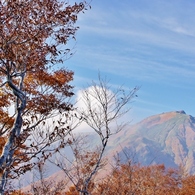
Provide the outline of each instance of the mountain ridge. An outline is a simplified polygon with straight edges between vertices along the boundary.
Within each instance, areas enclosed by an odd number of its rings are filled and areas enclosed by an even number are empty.
[[[163,113],[156,115],[150,116],[134,125],[124,132],[125,137],[120,144],[121,147],[125,149],[126,152],[134,154],[134,159],[136,156],[136,161],[144,165],[157,164],[165,164],[165,166],[170,166],[175,168],[179,166],[185,167],[186,171],[191,174],[195,173],[195,135],[195,118],[190,115],[188,115],[183,111],[175,111]],[[117,138],[111,138],[111,143],[116,143]]]
[[[101,176],[107,174],[111,169],[114,155],[118,154],[122,163],[125,163],[126,160],[130,160],[135,163],[138,163],[142,165],[147,166],[155,164],[164,164],[168,168],[174,168],[183,167],[187,174],[195,174],[195,117],[188,115],[182,110],[180,111],[175,111],[167,112],[147,117],[141,121],[116,134],[111,136],[109,141],[105,152],[104,157],[108,159],[108,164],[100,173]],[[47,180],[61,180],[65,175],[63,171],[59,171],[49,176],[48,176]],[[98,143],[98,136],[92,133],[88,136],[92,146],[91,149]]]

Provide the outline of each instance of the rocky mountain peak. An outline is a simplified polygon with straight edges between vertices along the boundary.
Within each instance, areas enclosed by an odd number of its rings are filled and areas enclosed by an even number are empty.
[[[195,118],[187,114],[183,111],[175,111],[163,113],[149,117],[134,125],[124,132],[124,136],[117,137],[117,134],[112,143],[116,146],[111,146],[121,150],[117,145],[124,148],[126,152],[130,154],[134,154],[135,161],[140,163],[144,165],[157,164],[164,164],[168,167],[174,167],[183,166],[188,173],[193,174],[195,173]],[[123,151],[121,151],[122,156]]]
[[[183,110],[180,111],[176,111],[176,113],[185,114],[187,113]]]

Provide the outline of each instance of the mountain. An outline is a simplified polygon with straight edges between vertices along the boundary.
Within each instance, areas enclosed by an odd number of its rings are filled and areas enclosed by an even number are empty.
[[[187,114],[183,111],[176,111],[172,112],[164,113],[149,117],[114,136],[111,139],[109,144],[107,153],[113,153],[117,151],[122,160],[125,161],[127,154],[134,162],[138,162],[143,165],[160,164],[164,164],[168,167],[176,167],[180,166],[184,167],[187,172],[191,174],[195,174],[195,118]]]
[[[105,156],[109,162],[113,161],[113,156],[117,154],[120,158],[123,163],[127,160],[131,160],[135,163],[139,163],[142,165],[163,164],[167,167],[177,168],[181,166],[185,169],[187,173],[191,174],[195,174],[195,117],[188,115],[183,111],[175,111],[171,112],[163,113],[157,115],[151,116],[134,125],[131,126],[110,137],[105,154]],[[55,167],[52,167],[52,164],[48,164],[47,167],[56,173],[51,174],[47,179],[50,180],[55,180],[55,181],[63,179],[65,176],[63,171],[55,170]],[[95,147],[99,143],[97,135],[93,134],[89,134],[88,140],[91,144],[91,148]],[[108,166],[103,169],[99,174],[104,175],[111,169],[110,163],[108,163]]]
[[[163,113],[149,117],[134,125],[130,126],[116,134],[111,136],[106,149],[105,156],[109,162],[113,161],[113,156],[118,154],[122,162],[130,159],[135,163],[139,163],[142,165],[163,164],[167,167],[177,168],[181,166],[190,174],[195,174],[195,117],[188,115],[183,111],[175,111]],[[90,142],[91,148],[95,147],[99,144],[97,135],[89,134],[88,137],[88,142]],[[61,175],[57,173],[58,176]]]

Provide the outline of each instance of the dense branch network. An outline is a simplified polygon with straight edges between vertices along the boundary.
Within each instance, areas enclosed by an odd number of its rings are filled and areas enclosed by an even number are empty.
[[[68,3],[56,0],[2,0],[0,3],[0,96],[0,138],[4,144],[1,148],[0,155],[0,194],[4,193],[5,186],[8,177],[13,177],[13,174],[17,175],[26,169],[16,165],[21,162],[28,162],[38,154],[42,154],[44,160],[49,154],[48,148],[52,143],[60,140],[69,131],[64,124],[66,119],[65,114],[69,112],[72,108],[69,98],[73,95],[72,87],[69,83],[73,78],[73,72],[61,66],[63,68],[57,68],[57,64],[63,63],[64,56],[70,52],[70,49],[66,47],[67,42],[74,37],[76,30],[75,23],[77,20],[77,15],[85,10],[88,5],[86,2],[76,3],[70,6]],[[42,135],[41,143],[37,143],[34,139],[34,134]],[[53,123],[48,131],[45,125],[48,119],[52,119]],[[29,168],[32,167],[29,162]],[[58,118],[54,119],[58,114]]]

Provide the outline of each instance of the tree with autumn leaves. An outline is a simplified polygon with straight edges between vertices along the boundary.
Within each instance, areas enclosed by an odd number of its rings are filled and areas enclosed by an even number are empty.
[[[163,164],[157,165],[143,166],[138,163],[133,163],[130,158],[127,162],[123,163],[119,160],[116,164],[113,164],[112,168],[106,171],[103,168],[103,172],[100,177],[96,180],[90,180],[90,183],[88,187],[88,194],[95,195],[130,195],[191,195],[195,195],[195,175],[190,175],[185,173],[185,172],[181,167],[177,169],[165,167]],[[83,158],[81,163],[85,163],[80,167],[83,173],[88,174],[92,171],[91,170],[96,162],[97,153],[91,153],[81,157]],[[81,193],[77,188],[81,186],[71,185],[67,190],[67,184],[59,191],[50,193],[53,195],[77,195],[84,194],[83,192]],[[77,179],[80,174],[76,174],[73,179]],[[41,182],[37,188],[41,192]],[[83,185],[82,181],[77,185]],[[62,184],[66,184],[65,181],[60,185],[62,188]],[[28,193],[26,194],[25,193],[22,195],[29,195]],[[90,158],[93,156],[96,158]],[[37,193],[39,194],[43,194],[45,193]]]
[[[195,194],[195,176],[191,175],[184,174],[184,172],[179,169],[167,168],[163,165],[158,165],[142,166],[139,164],[134,164],[130,161],[125,163],[120,163],[116,166],[114,166],[110,174],[100,181],[93,190],[92,193],[94,195],[98,195],[102,194],[107,195],[127,195],[129,194],[136,195],[191,195]],[[70,192],[66,194],[71,194]]]
[[[49,157],[52,151],[48,148],[53,142],[58,142],[58,147],[64,147],[65,143],[64,137],[68,134],[69,129],[66,125],[67,116],[72,107],[68,100],[73,94],[72,87],[69,83],[73,78],[73,72],[68,70],[63,67],[59,68],[56,66],[63,63],[65,56],[69,54],[70,50],[66,46],[69,39],[73,38],[77,29],[75,25],[79,13],[84,11],[88,5],[85,1],[78,4],[70,5],[65,2],[54,0],[1,0],[0,3],[0,117],[0,141],[1,145],[0,152],[0,194],[4,194],[5,186],[9,178],[14,178],[32,168],[33,164],[29,161],[38,155],[43,161]],[[50,118],[50,123],[47,122]]]
[[[1,138],[0,157],[0,194],[4,194],[6,185],[9,179],[16,178],[31,169],[39,163],[42,164],[55,153],[67,146],[75,146],[76,141],[70,139],[71,131],[75,128],[70,125],[73,118],[75,118],[79,121],[76,125],[84,122],[90,126],[98,135],[101,141],[101,148],[98,154],[94,153],[96,157],[92,167],[87,172],[83,171],[89,165],[84,165],[80,168],[80,162],[77,166],[82,173],[83,177],[83,183],[76,185],[78,191],[84,194],[88,194],[88,190],[92,179],[99,169],[106,146],[109,138],[113,133],[111,126],[115,120],[121,117],[129,109],[122,111],[125,106],[135,95],[137,88],[135,88],[127,94],[120,88],[114,94],[110,93],[107,83],[100,82],[100,87],[94,84],[94,93],[84,92],[85,99],[87,104],[87,110],[77,110],[73,117],[73,105],[69,102],[69,98],[73,95],[72,87],[69,83],[73,78],[73,72],[66,70],[64,67],[58,68],[60,64],[64,62],[64,56],[69,55],[70,49],[65,47],[70,38],[74,38],[75,33],[78,28],[74,26],[77,19],[77,15],[85,10],[89,5],[84,1],[78,4],[70,5],[68,3],[56,0],[5,0],[0,2],[0,86],[0,112],[1,116],[0,121],[0,134]],[[81,160],[87,156],[95,157],[92,151],[85,151],[86,153],[75,155],[76,160]],[[98,107],[94,107],[90,98],[95,98],[98,103]],[[115,132],[118,132],[124,126],[116,124]],[[60,166],[68,176],[70,174]],[[72,176],[68,177],[73,182]],[[38,161],[32,161],[36,157]],[[73,152],[77,151],[73,147]]]
[[[70,49],[65,47],[70,38],[74,38],[77,28],[75,24],[78,14],[86,9],[88,4],[84,1],[78,4],[70,5],[68,3],[56,0],[1,0],[0,3],[0,194],[5,194],[5,188],[8,181],[32,169],[36,164],[31,160],[37,158],[39,163],[43,163],[52,155],[68,145],[73,146],[72,140],[66,138],[71,134],[72,129],[69,124],[69,120],[71,117],[73,106],[68,100],[73,94],[72,87],[69,83],[73,78],[73,72],[66,69],[59,65],[64,62],[65,56],[69,55]],[[191,195],[195,193],[195,182],[194,176],[183,177],[175,170],[168,170],[162,165],[156,166],[144,167],[137,165],[121,164],[113,169],[112,173],[100,182],[96,183],[93,179],[101,165],[103,155],[109,138],[113,133],[109,125],[111,121],[121,115],[120,110],[135,94],[137,87],[124,98],[115,99],[116,95],[124,92],[120,90],[113,96],[108,91],[104,83],[100,83],[103,90],[103,97],[100,92],[98,86],[95,86],[96,97],[100,104],[99,108],[99,113],[91,111],[95,108],[88,97],[95,94],[84,93],[89,108],[80,112],[79,120],[86,122],[97,133],[100,138],[102,146],[100,150],[96,153],[90,152],[79,153],[74,146],[73,148],[77,162],[76,167],[82,177],[73,178],[69,171],[62,166],[62,170],[67,174],[74,184],[65,194],[103,194],[107,195],[114,194],[170,194]],[[25,194],[19,191],[16,191],[11,194]],[[118,130],[121,130],[123,126],[118,126]],[[107,109],[110,104],[111,112]],[[114,102],[117,106],[112,108]],[[73,181],[82,181],[77,183]]]
[[[176,168],[166,167],[162,164],[158,164],[146,166],[136,163],[125,154],[128,159],[121,161],[119,155],[114,156],[114,162],[111,167],[106,171],[101,172],[101,176],[98,180],[91,182],[90,186],[88,190],[89,194],[96,195],[132,195],[195,195],[195,175],[191,175],[186,173],[183,167]],[[75,186],[70,186],[69,189],[59,195],[65,194],[66,195],[80,195],[80,194]],[[86,164],[89,166],[89,163]]]

